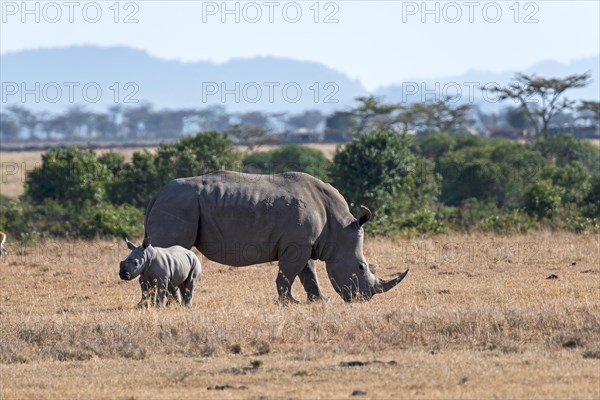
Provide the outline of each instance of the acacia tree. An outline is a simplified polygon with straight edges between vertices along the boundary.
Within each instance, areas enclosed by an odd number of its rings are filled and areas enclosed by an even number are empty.
[[[407,134],[409,130],[417,126],[424,126],[427,130],[440,131],[457,131],[468,122],[469,105],[455,105],[452,97],[445,97],[435,102],[415,103],[410,105],[392,104],[385,104],[372,95],[367,97],[359,97],[355,99],[361,104],[346,114],[352,116],[354,134],[358,136],[377,131],[393,131],[403,136]]]
[[[468,114],[470,110],[470,105],[466,104],[462,105],[454,105],[452,97],[444,97],[443,99],[428,103],[415,103],[411,108],[411,112],[415,123],[423,125],[429,130],[447,132],[457,130],[468,122]]]
[[[267,127],[241,124],[233,124],[223,131],[224,135],[237,139],[238,144],[242,144],[246,146],[245,154],[249,154],[251,153],[261,146],[267,144],[276,140],[275,136],[270,134],[271,130]]]
[[[536,136],[547,137],[550,121],[558,114],[573,108],[575,102],[562,96],[569,89],[584,87],[590,83],[590,71],[580,74],[570,75],[562,79],[537,77],[533,75],[517,74],[514,80],[507,87],[491,86],[483,89],[499,96],[500,100],[512,99],[519,103],[520,107],[524,112],[535,131]]]
[[[17,121],[8,113],[0,112],[0,140],[4,141],[5,140],[17,140],[20,132],[19,126]]]
[[[385,130],[390,129],[395,122],[391,114],[402,108],[400,104],[383,104],[376,96],[364,96],[355,98],[360,104],[348,113],[354,117],[353,120],[355,124],[353,131],[355,135],[360,136],[367,133],[379,130]]]
[[[577,107],[577,111],[580,113],[578,118],[590,121],[593,125],[600,125],[600,102],[596,101],[590,101],[582,100],[579,106]]]
[[[294,129],[302,128],[306,128],[314,131],[317,127],[325,118],[322,113],[318,110],[307,110],[302,113],[290,116],[285,121],[286,125]]]
[[[6,108],[12,116],[19,127],[24,127],[26,128],[30,138],[36,138],[36,128],[39,122],[37,116],[32,112],[24,107],[16,105],[11,105]]]
[[[347,141],[351,135],[352,127],[355,126],[355,117],[351,113],[338,111],[327,117],[325,121],[325,137],[327,141],[343,142]]]

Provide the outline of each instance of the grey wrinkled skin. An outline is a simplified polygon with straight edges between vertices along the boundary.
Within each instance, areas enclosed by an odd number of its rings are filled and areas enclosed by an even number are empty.
[[[194,246],[208,259],[231,266],[242,266],[275,261],[279,261],[279,271],[276,281],[280,302],[296,302],[291,295],[291,286],[298,276],[310,301],[322,298],[313,260],[324,260],[330,281],[337,292],[345,300],[368,300],[375,294],[385,292],[402,280],[407,272],[390,281],[383,281],[374,276],[363,254],[363,226],[371,217],[371,212],[364,206],[358,220],[351,214],[345,200],[335,188],[307,174],[297,172],[272,175],[260,175],[223,171],[196,177],[175,179],[162,188],[148,206],[145,217],[146,236],[151,237],[155,245],[162,247],[180,245],[188,249]]]
[[[193,252],[180,246],[171,246],[167,248],[155,247],[151,245],[150,238],[146,237],[142,245],[137,246],[125,239],[128,247],[131,251],[130,255],[120,263],[119,277],[124,280],[131,280],[139,276],[139,280],[143,297],[138,306],[145,306],[152,305],[165,306],[168,293],[179,302],[181,297],[185,305],[191,306],[195,287],[201,275],[201,265],[199,260]]]

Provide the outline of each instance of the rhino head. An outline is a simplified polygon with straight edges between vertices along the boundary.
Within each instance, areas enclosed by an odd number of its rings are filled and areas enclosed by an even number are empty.
[[[342,229],[341,233],[336,238],[337,249],[335,257],[326,263],[327,272],[330,280],[335,290],[345,301],[368,300],[375,294],[386,292],[402,281],[407,274],[407,270],[391,280],[383,280],[375,276],[374,272],[378,269],[377,265],[367,263],[363,254],[363,242],[364,232],[362,226],[371,219],[372,213],[367,207],[361,206],[361,213],[358,219]]]
[[[136,246],[126,238],[125,239],[127,245],[131,252],[126,259],[120,262],[120,268],[119,275],[122,280],[132,280],[142,273],[148,261],[148,252],[145,251],[150,245],[150,238],[146,237],[141,246]]]

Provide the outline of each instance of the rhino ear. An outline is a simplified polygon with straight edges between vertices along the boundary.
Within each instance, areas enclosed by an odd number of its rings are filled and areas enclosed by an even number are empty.
[[[368,208],[363,205],[360,206],[361,212],[361,213],[358,219],[359,226],[361,226],[372,218],[372,214],[371,212]]]
[[[127,244],[127,247],[131,250],[135,249],[137,247],[134,244],[129,241],[127,237],[124,238]]]
[[[152,245],[151,244],[151,238],[149,237],[145,237],[143,242],[142,245],[145,250],[148,246]]]

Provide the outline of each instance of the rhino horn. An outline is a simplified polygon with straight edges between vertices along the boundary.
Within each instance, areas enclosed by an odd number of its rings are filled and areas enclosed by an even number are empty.
[[[382,293],[386,292],[401,282],[406,276],[409,271],[408,269],[403,273],[399,274],[397,277],[386,281],[384,280],[380,280],[377,286],[377,293]]]

